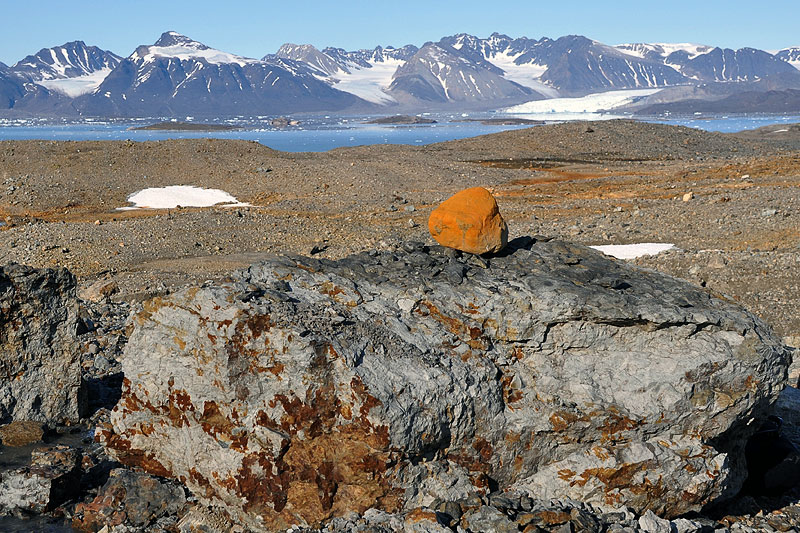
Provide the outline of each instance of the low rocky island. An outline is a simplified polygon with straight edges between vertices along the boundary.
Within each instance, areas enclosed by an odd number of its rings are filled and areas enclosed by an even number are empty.
[[[191,131],[206,132],[233,131],[239,129],[238,127],[224,124],[198,123],[190,122],[168,121],[164,121],[158,123],[130,128],[131,131]]]
[[[404,125],[427,124],[434,124],[438,122],[436,120],[418,116],[400,115],[392,115],[394,116],[381,117],[364,122],[368,124]]]
[[[492,118],[469,118],[461,119],[462,122],[479,122],[485,125],[540,125],[545,124],[545,121],[530,119],[515,117],[494,117]]]

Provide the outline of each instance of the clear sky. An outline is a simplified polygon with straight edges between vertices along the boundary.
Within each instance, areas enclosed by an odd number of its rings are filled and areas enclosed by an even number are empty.
[[[40,49],[79,39],[126,57],[140,44],[152,44],[164,31],[175,30],[215,48],[247,57],[259,57],[274,52],[285,42],[352,49],[419,44],[464,31],[483,38],[496,31],[514,37],[542,38],[578,34],[609,44],[629,42],[690,42],[735,48],[747,46],[769,50],[800,44],[800,1],[726,0],[659,0],[593,0],[463,0],[459,1],[419,0],[286,0],[282,1],[188,0],[0,0],[0,61],[10,65]]]

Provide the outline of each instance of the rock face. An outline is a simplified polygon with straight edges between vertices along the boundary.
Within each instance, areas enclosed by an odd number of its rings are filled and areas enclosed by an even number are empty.
[[[430,233],[439,244],[462,251],[474,254],[495,253],[499,251],[507,244],[508,234],[507,225],[500,214],[496,201],[489,191],[481,187],[473,187],[459,192],[446,200],[430,214],[428,225]]]
[[[85,409],[86,401],[82,379],[77,338],[78,310],[75,277],[64,269],[54,270],[34,268],[12,264],[0,268],[0,368],[3,378],[0,382],[0,423],[15,420],[29,420],[52,424],[77,423]]]
[[[395,252],[367,252],[337,261],[288,256],[253,265],[228,283],[187,289],[166,298],[150,300],[137,316],[123,359],[124,394],[98,437],[120,462],[183,481],[202,503],[228,513],[235,521],[255,530],[274,530],[296,524],[317,524],[331,517],[374,508],[391,511],[430,507],[442,501],[473,500],[489,492],[548,498],[572,498],[672,516],[690,511],[740,488],[744,475],[742,456],[750,418],[761,415],[785,385],[789,352],[758,318],[687,283],[617,262],[583,246],[520,237],[498,256],[489,260],[410,242]],[[484,524],[492,516],[468,516]]]

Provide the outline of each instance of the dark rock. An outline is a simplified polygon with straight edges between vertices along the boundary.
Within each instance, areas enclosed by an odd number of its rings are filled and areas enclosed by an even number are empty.
[[[116,469],[111,471],[109,479],[92,502],[78,504],[75,511],[76,515],[72,524],[75,529],[81,531],[98,531],[104,526],[126,525],[130,527],[144,527],[150,525],[163,516],[177,514],[186,504],[185,494],[181,487],[173,483],[166,483],[152,476],[123,469]]]
[[[0,380],[0,421],[29,420],[50,424],[77,423],[86,410],[86,398],[82,380],[77,336],[78,324],[78,306],[75,277],[66,270],[35,269],[25,266],[12,264],[0,268],[0,366],[5,376],[14,378]]]

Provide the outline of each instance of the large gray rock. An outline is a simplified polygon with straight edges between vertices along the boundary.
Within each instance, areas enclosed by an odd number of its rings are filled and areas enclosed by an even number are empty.
[[[194,288],[147,302],[138,315],[122,361],[125,377],[123,396],[99,437],[119,461],[183,481],[204,504],[226,511],[238,522],[256,530],[319,523],[331,517],[373,508],[394,511],[431,503],[440,491],[448,498],[466,498],[497,488],[541,498],[570,498],[674,516],[697,508],[739,488],[745,475],[742,457],[751,418],[760,416],[784,386],[789,362],[786,349],[764,323],[732,302],[720,300],[685,282],[618,262],[588,248],[556,241],[518,239],[498,258],[461,257],[443,248],[409,244],[397,252],[364,253],[334,262],[289,256],[253,265],[231,282]]]
[[[21,265],[0,266],[0,380],[0,423],[15,420],[28,420],[52,424],[78,423],[85,410],[86,404],[81,370],[79,346],[77,337],[78,309],[75,277],[65,269],[36,269]]]

